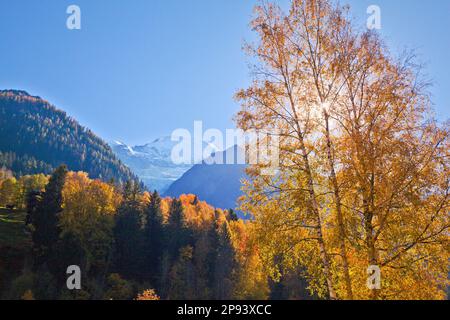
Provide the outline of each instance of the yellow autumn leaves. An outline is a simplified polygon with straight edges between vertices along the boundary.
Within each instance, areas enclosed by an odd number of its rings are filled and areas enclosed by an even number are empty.
[[[257,7],[252,25],[259,36],[259,41],[246,49],[255,61],[253,84],[236,95],[243,107],[236,117],[238,126],[243,129],[277,128],[280,133],[280,167],[277,175],[270,178],[260,175],[257,165],[249,169],[250,178],[244,187],[246,195],[242,199],[242,209],[255,215],[255,234],[267,272],[276,280],[289,270],[300,268],[308,281],[310,291],[321,297],[335,299],[443,299],[446,293],[449,250],[449,126],[432,119],[431,104],[414,55],[409,54],[395,59],[375,32],[356,29],[350,20],[347,9],[326,0],[294,0],[287,14],[274,4],[265,3]],[[381,268],[381,287],[376,290],[367,287],[367,270],[371,265]]]

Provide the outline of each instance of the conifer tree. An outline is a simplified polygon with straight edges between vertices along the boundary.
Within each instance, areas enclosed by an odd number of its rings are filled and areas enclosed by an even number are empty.
[[[116,217],[116,224],[114,229],[115,247],[115,267],[117,272],[126,278],[131,279],[142,280],[142,275],[141,268],[143,263],[142,250],[143,250],[142,223],[142,212],[138,201],[139,187],[135,184],[128,182],[124,188],[123,197],[123,203],[119,208]]]
[[[33,191],[31,191],[31,192],[27,194],[26,203],[26,210],[27,214],[25,222],[27,226],[31,224],[32,224],[32,218],[34,217],[39,206],[39,204],[42,200],[43,192]]]
[[[62,211],[62,204],[63,200],[62,195],[62,191],[68,171],[66,166],[62,165],[53,173],[47,185],[41,201],[31,217],[34,228],[32,237],[34,248],[35,260],[35,264],[39,265],[44,262],[51,264],[53,252],[60,235],[60,229],[58,225],[59,220],[58,216]]]
[[[238,221],[239,219],[236,213],[233,209],[229,209],[228,212],[229,214],[228,219],[231,221]]]
[[[233,294],[233,274],[236,268],[236,263],[235,250],[232,243],[231,232],[227,222],[224,222],[220,228],[214,274],[214,298],[218,300],[228,300],[232,298]]]
[[[193,247],[189,246],[185,246],[187,247],[182,247],[179,251],[178,257],[171,270],[169,278],[170,278],[170,282],[169,299],[175,300],[186,299],[191,300],[196,299],[195,284],[195,273],[194,266],[192,262],[193,252]]]
[[[208,250],[206,257],[206,270],[208,277],[208,286],[212,289],[212,293],[214,296],[214,289],[216,277],[215,274],[217,260],[219,243],[220,242],[219,233],[219,226],[216,220],[212,224],[208,231],[207,238],[209,243]]]
[[[168,243],[168,250],[169,254],[173,260],[175,260],[181,248],[189,244],[190,240],[190,231],[186,223],[183,206],[181,201],[175,198],[171,203],[169,216],[168,221],[168,233],[170,236]]]
[[[164,219],[161,208],[161,199],[157,191],[152,194],[150,202],[146,210],[146,224],[144,229],[145,253],[146,257],[144,266],[146,275],[146,280],[150,281],[155,288],[159,291],[160,284],[159,283],[161,267],[161,263],[165,241],[164,226]]]

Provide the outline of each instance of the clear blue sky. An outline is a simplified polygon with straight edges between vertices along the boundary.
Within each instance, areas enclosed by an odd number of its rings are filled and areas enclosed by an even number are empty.
[[[0,88],[23,89],[47,99],[107,140],[117,139],[132,144],[145,143],[156,137],[170,133],[177,128],[192,128],[194,120],[203,120],[206,127],[224,129],[233,127],[232,118],[238,107],[233,100],[234,93],[250,81],[245,57],[241,50],[243,39],[251,40],[253,36],[249,24],[255,0],[60,0],[0,0]],[[371,4],[378,4],[382,10],[382,32],[392,49],[416,48],[422,60],[428,64],[427,73],[436,82],[432,92],[439,119],[450,118],[450,0],[346,0],[340,2],[352,4],[352,13],[361,25],[365,24],[367,7]],[[71,4],[80,5],[82,12],[82,31],[71,31],[66,28],[66,8]],[[285,5],[288,0],[279,0]]]

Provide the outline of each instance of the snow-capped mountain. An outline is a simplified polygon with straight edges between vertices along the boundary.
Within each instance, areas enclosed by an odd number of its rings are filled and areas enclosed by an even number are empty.
[[[164,137],[142,146],[130,146],[118,141],[111,142],[111,147],[121,161],[130,167],[146,185],[149,190],[158,190],[163,196],[177,197],[183,194],[196,194],[201,200],[206,201],[213,206],[225,209],[236,208],[238,196],[242,195],[241,188],[241,179],[246,177],[245,170],[246,164],[230,164],[226,165],[216,164],[210,165],[202,161],[195,165],[180,165],[174,164],[171,158],[172,149],[178,143],[171,141],[171,137]],[[221,158],[225,162],[228,158],[231,148],[213,154],[216,159]],[[236,162],[237,146],[235,146],[233,152]],[[204,144],[204,148],[208,145]]]
[[[214,155],[215,159],[221,159],[224,163],[228,159],[234,159],[235,164],[208,164],[204,162],[197,164],[191,168],[180,178],[172,184],[164,194],[164,196],[174,197],[178,197],[183,194],[193,194],[197,195],[199,199],[219,208],[226,209],[235,209],[238,205],[237,200],[242,194],[241,188],[242,186],[241,180],[247,177],[245,170],[248,166],[245,164],[238,164],[236,154],[243,151],[234,146],[234,148],[230,148],[223,152],[219,152]],[[236,212],[241,218],[245,218],[240,212]]]
[[[129,146],[119,141],[115,141],[110,143],[113,150],[121,161],[131,168],[145,184],[149,190],[156,190],[163,194],[172,183],[178,179],[193,166],[192,165],[180,164],[174,164],[171,158],[172,148],[178,143],[171,141],[171,137],[162,137],[142,146]]]

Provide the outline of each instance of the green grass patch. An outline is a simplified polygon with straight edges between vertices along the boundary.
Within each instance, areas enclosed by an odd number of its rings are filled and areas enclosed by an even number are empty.
[[[9,210],[4,208],[0,208],[0,247],[22,247],[30,244],[30,236],[26,233],[25,228],[25,223],[26,213],[22,211],[14,210]]]

